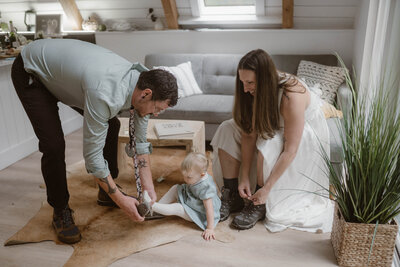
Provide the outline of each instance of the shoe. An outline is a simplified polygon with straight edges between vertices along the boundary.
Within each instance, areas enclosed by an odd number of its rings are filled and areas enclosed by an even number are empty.
[[[81,241],[81,234],[77,226],[75,225],[73,217],[73,210],[67,205],[64,209],[58,210],[54,209],[52,225],[56,232],[57,238],[61,241],[65,243],[72,244]]]
[[[164,215],[158,213],[153,211],[154,212],[151,212],[144,217],[146,221],[149,220],[161,219],[165,217]]]
[[[98,197],[97,200],[97,204],[101,206],[114,207],[119,208],[119,207],[110,197],[99,185]],[[122,194],[126,195],[121,189],[123,188],[117,184],[116,183],[117,188],[121,191]]]
[[[143,193],[143,202],[138,205],[137,208],[140,215],[146,219],[144,220],[151,220],[164,218],[165,216],[156,212],[153,211],[151,207],[151,199],[149,196],[147,191],[145,190]]]
[[[147,215],[151,213],[151,207],[149,202],[145,201],[141,203],[137,206],[138,213],[139,213],[141,217],[145,217]]]
[[[241,230],[246,230],[251,228],[259,221],[264,219],[266,215],[266,208],[265,204],[258,205],[254,205],[252,201],[249,204],[245,206],[245,207],[233,220],[231,224],[234,227]]]
[[[221,199],[220,218],[220,222],[224,221],[228,218],[230,214],[234,212],[238,212],[242,210],[244,206],[244,202],[242,198],[240,196],[238,191],[237,190],[232,192],[228,189],[224,187],[222,187],[221,194]]]

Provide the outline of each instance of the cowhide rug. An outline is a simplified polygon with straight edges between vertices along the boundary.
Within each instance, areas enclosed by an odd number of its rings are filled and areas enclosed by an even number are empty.
[[[64,266],[106,266],[121,258],[140,251],[176,241],[185,236],[191,235],[195,238],[201,238],[202,231],[195,224],[174,216],[161,219],[137,223],[130,221],[126,215],[119,209],[98,206],[96,202],[98,189],[92,177],[86,173],[83,162],[79,162],[68,169],[68,184],[70,195],[70,205],[74,212],[75,221],[82,233],[82,239],[79,243],[72,245],[75,251]],[[161,182],[154,182],[159,199],[172,185],[184,182],[180,170],[180,165],[185,155],[185,150],[166,148],[155,148],[150,160],[154,180],[161,176],[166,179]],[[60,244],[51,225],[52,215],[52,209],[47,203],[43,203],[42,207],[34,217],[20,230],[5,242],[5,246],[50,240]],[[132,160],[128,159],[127,163],[122,164],[123,168],[115,182],[121,185],[124,192],[136,196],[136,191],[133,176]],[[217,241],[226,242],[232,242],[234,238],[229,232],[228,222],[222,222],[216,228]]]

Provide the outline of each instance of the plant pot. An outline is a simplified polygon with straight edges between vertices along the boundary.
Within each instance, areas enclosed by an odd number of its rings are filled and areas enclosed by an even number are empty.
[[[373,267],[384,266],[390,267],[392,263],[396,237],[397,238],[398,226],[394,220],[389,224],[378,224],[374,242],[372,247],[372,251],[368,263],[368,259],[376,225],[374,224],[352,223],[346,222],[336,205],[331,238],[331,240],[336,258],[338,262],[339,266],[369,266]]]

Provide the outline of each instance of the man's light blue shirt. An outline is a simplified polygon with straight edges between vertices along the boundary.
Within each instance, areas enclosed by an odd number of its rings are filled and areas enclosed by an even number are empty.
[[[111,51],[96,45],[82,41],[67,39],[46,39],[32,42],[23,49],[21,53],[25,70],[37,77],[52,94],[61,102],[67,105],[84,110],[83,135],[83,153],[87,171],[100,179],[108,176],[110,172],[106,161],[103,156],[103,151],[108,129],[108,121],[117,115],[120,111],[129,110],[131,104],[133,91],[137,83],[141,71],[147,70],[142,64],[130,62]],[[135,132],[138,154],[150,154],[152,149],[151,144],[147,142],[146,133],[149,116],[141,117],[135,112]]]

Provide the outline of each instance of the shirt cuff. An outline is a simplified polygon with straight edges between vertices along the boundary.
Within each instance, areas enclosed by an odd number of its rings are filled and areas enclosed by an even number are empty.
[[[106,160],[104,160],[105,165],[104,168],[100,169],[91,170],[90,166],[86,165],[86,169],[88,173],[93,175],[97,178],[103,179],[109,176],[110,174],[110,170],[109,172],[108,164]]]
[[[153,150],[152,145],[150,142],[146,142],[142,143],[137,143],[136,145],[137,153],[138,155],[145,154],[151,154]],[[125,147],[125,151],[128,156],[133,158],[134,156],[134,149],[130,149],[129,145],[128,143]]]

